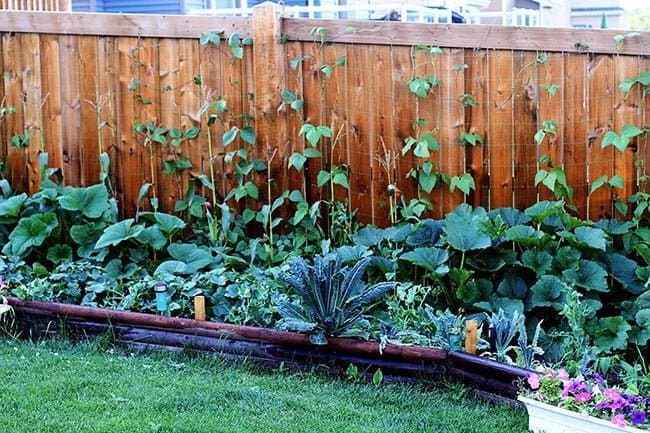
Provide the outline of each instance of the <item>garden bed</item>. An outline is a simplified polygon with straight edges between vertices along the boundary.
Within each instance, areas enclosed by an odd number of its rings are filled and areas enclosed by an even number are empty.
[[[439,349],[380,343],[341,338],[330,338],[325,346],[313,345],[306,335],[277,330],[147,314],[47,302],[31,301],[9,298],[9,302],[15,310],[18,326],[25,335],[39,335],[62,331],[73,337],[93,337],[110,332],[118,341],[134,347],[176,349],[189,349],[217,353],[227,358],[246,359],[273,366],[288,365],[300,368],[310,368],[316,365],[323,365],[335,373],[343,373],[350,364],[356,365],[360,371],[371,373],[380,368],[384,374],[401,378],[421,378],[431,380],[439,379],[446,375],[460,379],[478,389],[511,398],[516,397],[516,380],[526,376],[526,370],[463,353],[443,351]]]

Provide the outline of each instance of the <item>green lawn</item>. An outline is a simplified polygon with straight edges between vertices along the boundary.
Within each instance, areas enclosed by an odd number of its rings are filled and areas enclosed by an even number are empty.
[[[451,387],[431,388],[422,386],[355,384],[317,374],[265,371],[248,366],[238,367],[207,357],[194,357],[156,353],[134,355],[118,349],[113,350],[94,344],[71,345],[64,342],[30,343],[0,340],[0,370],[4,375],[0,389],[0,431],[10,433],[84,432],[129,433],[164,432],[284,432],[297,433],[344,432],[513,433],[526,431],[525,411],[470,398],[458,398]]]

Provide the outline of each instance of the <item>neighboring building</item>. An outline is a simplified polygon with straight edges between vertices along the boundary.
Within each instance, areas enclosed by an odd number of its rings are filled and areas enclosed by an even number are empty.
[[[620,5],[620,1],[604,0],[571,0],[571,26],[583,28],[602,28],[603,24],[606,28],[617,29],[624,29],[626,26],[622,18],[624,10]]]
[[[503,24],[528,25],[536,25],[548,27],[564,27],[601,28],[604,22],[607,28],[618,29],[625,28],[622,18],[624,11],[619,0],[542,0],[538,1],[530,0],[491,0],[489,5],[481,10],[480,24],[498,24],[501,18]],[[512,23],[506,21],[509,13],[518,12],[518,16],[524,16],[526,10],[536,13],[532,19],[536,16],[539,21],[535,23],[518,22]],[[493,16],[500,13],[500,16]]]
[[[163,14],[185,14],[194,9],[201,9],[203,6],[203,0],[163,0],[153,1],[131,0],[72,0],[72,10],[80,12],[99,12],[122,13],[140,13]]]

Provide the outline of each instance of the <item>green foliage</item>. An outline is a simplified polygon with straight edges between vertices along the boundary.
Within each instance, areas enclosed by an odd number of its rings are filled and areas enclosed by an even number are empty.
[[[291,259],[289,273],[279,275],[281,280],[294,289],[301,298],[302,304],[286,302],[279,304],[278,309],[283,318],[276,326],[280,328],[310,333],[310,340],[315,344],[327,344],[327,337],[354,334],[360,331],[354,328],[361,323],[365,306],[381,298],[395,286],[393,282],[385,282],[367,286],[362,279],[371,261],[367,258],[360,260],[352,267],[342,266],[341,257],[337,254],[315,257],[313,266],[307,264],[304,259],[297,257]]]
[[[440,80],[434,76],[429,75],[427,76],[417,76],[411,79],[408,83],[408,88],[410,92],[417,96],[421,98],[426,98],[428,94],[434,91],[435,87],[439,87],[441,84]]]

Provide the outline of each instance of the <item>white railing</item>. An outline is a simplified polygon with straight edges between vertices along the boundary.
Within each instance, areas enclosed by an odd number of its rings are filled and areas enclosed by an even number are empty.
[[[521,9],[517,8],[510,11],[504,12],[482,12],[464,15],[468,23],[473,24],[498,24],[506,26],[520,26],[533,27],[540,26],[540,15],[538,10],[528,9]]]
[[[442,9],[402,3],[387,3],[389,4],[373,5],[363,4],[304,6],[283,6],[283,15],[287,17],[306,18],[341,19],[375,20],[384,19],[413,22],[452,23],[452,11],[448,9]],[[539,11],[530,9],[515,9],[509,12],[467,13],[462,14],[468,23],[475,24],[498,24],[508,26],[524,26],[531,27],[540,25]],[[198,15],[231,15],[248,16],[252,14],[252,8],[247,7],[247,0],[239,0],[241,7],[231,8],[208,8],[191,10],[189,14]],[[217,4],[215,0],[205,0],[206,6]]]

